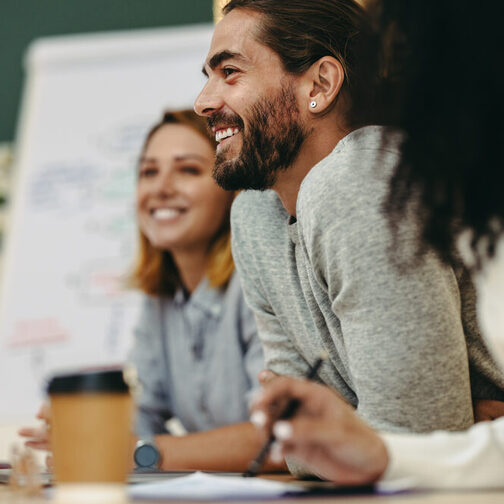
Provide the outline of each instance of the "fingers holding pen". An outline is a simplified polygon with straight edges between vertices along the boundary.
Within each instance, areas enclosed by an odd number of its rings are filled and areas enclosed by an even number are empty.
[[[345,464],[340,464],[334,455],[333,450],[335,441],[333,437],[335,425],[312,417],[304,417],[300,416],[289,420],[279,420],[273,426],[273,433],[276,439],[270,454],[272,460],[282,460],[288,456],[300,462],[313,474],[339,484],[356,483],[354,471],[349,472]]]
[[[251,421],[259,428],[271,431],[273,422],[280,419],[282,413],[290,401],[294,400],[299,403],[296,411],[296,415],[319,415],[329,400],[339,399],[335,392],[325,386],[306,380],[297,379],[286,377],[278,377],[266,384],[253,401],[251,411]]]
[[[253,403],[251,420],[267,437],[272,433],[276,439],[270,453],[271,460],[281,460],[288,455],[300,461],[314,474],[340,484],[360,484],[372,482],[383,473],[388,462],[388,458],[385,447],[380,437],[358,417],[352,407],[348,404],[333,390],[325,386],[304,380],[283,377],[279,377],[266,385]],[[282,418],[281,412],[285,411],[286,405],[293,401],[297,401],[297,407],[292,418]]]
[[[287,392],[291,378],[281,377],[276,377],[269,382],[261,381],[263,388],[255,397],[251,405],[251,414],[250,419],[256,428],[268,435],[271,431],[273,422],[278,419],[286,408],[289,402],[293,398],[291,394]]]
[[[273,424],[273,433],[276,439],[275,449],[270,454],[280,460],[287,456],[297,459],[314,474],[322,478],[344,485],[367,484],[371,483],[378,479],[385,470],[388,463],[388,455],[381,438],[361,420],[357,416],[349,406],[343,405],[345,412],[337,421],[331,416],[322,416],[318,418],[300,415],[288,420],[279,420]]]
[[[279,443],[286,440],[292,433],[290,429],[291,423],[286,421],[285,413],[290,410],[295,402],[293,421],[297,422],[305,418],[312,419],[320,418],[324,413],[323,409],[329,399],[339,399],[332,391],[326,387],[312,382],[285,377],[278,377],[266,385],[256,397],[252,405],[251,416],[251,421],[263,434],[266,439],[273,432]],[[273,461],[281,459],[279,444],[273,446],[270,456]]]
[[[337,444],[341,433],[336,428],[334,421],[328,421],[322,418],[320,419],[309,417],[297,416],[289,420],[280,420],[274,423],[272,431],[277,441],[283,448],[284,454],[294,453],[298,450],[310,447],[320,447]]]

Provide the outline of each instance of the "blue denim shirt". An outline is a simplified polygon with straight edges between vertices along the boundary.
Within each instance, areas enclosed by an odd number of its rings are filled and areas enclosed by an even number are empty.
[[[135,339],[129,360],[136,366],[141,387],[138,399],[137,434],[142,437],[166,432],[165,421],[173,416],[179,419],[188,432],[200,431],[248,420],[248,403],[252,393],[258,389],[257,373],[264,367],[263,355],[253,315],[244,300],[238,277],[235,272],[226,289],[214,289],[205,278],[187,300],[180,289],[173,298],[145,297],[139,322],[135,331]]]

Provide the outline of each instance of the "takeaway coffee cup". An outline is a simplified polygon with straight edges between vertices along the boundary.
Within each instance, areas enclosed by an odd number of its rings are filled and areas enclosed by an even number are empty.
[[[128,386],[124,379],[122,370],[103,370],[73,374],[59,375],[52,378],[48,386],[51,408],[51,446],[53,454],[53,465],[55,481],[58,487],[71,484],[98,483],[109,488],[123,484],[126,480],[130,464],[132,401]]]

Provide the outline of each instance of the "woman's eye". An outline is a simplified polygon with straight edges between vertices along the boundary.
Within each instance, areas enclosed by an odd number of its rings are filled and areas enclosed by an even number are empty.
[[[157,169],[153,167],[144,167],[146,168],[142,168],[139,172],[139,177],[144,178],[151,177],[157,174]]]
[[[200,169],[198,167],[190,166],[185,166],[181,168],[181,170],[182,172],[188,174],[196,175],[200,173]]]

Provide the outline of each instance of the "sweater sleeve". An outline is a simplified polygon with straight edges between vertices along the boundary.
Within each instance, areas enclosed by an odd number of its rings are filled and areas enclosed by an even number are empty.
[[[334,176],[334,166],[317,171],[317,175],[309,180],[310,188],[304,192],[305,199],[298,203],[303,247],[314,272],[313,280],[327,292],[334,313],[340,322],[350,370],[358,399],[357,412],[374,427],[386,430],[425,432],[434,429],[458,430],[469,427],[473,420],[468,358],[461,318],[460,294],[453,271],[444,267],[433,254],[427,253],[423,260],[415,261],[415,235],[410,221],[398,235],[399,254],[394,254],[387,220],[380,209],[388,186],[388,178],[370,168],[366,171],[362,166],[376,166],[375,154],[363,153],[358,159],[344,160],[337,166],[338,176]]]
[[[298,377],[303,375],[308,366],[306,361],[290,338],[285,332],[279,319],[268,300],[267,290],[263,287],[261,265],[254,242],[249,237],[258,235],[268,243],[268,232],[275,232],[274,228],[269,226],[269,222],[257,218],[257,209],[255,209],[255,220],[250,218],[251,212],[254,208],[254,202],[248,202],[249,195],[243,193],[238,196],[233,204],[231,217],[232,231],[232,244],[233,256],[240,278],[246,302],[254,313],[258,334],[263,348],[265,368],[272,370],[278,374]]]
[[[249,404],[253,397],[259,390],[258,374],[264,367],[264,357],[261,343],[258,336],[257,328],[253,312],[246,303],[243,294],[243,290],[237,274],[235,274],[237,286],[239,287],[238,292],[233,294],[239,298],[239,321],[243,352],[243,362],[249,385],[246,395],[247,404]]]
[[[386,445],[390,460],[388,469],[381,479],[381,483],[387,484],[399,479],[408,478],[411,487],[420,488],[453,489],[502,488],[504,460],[504,418],[489,422],[480,422],[466,431],[454,433],[439,431],[425,435],[383,433],[382,438]]]

